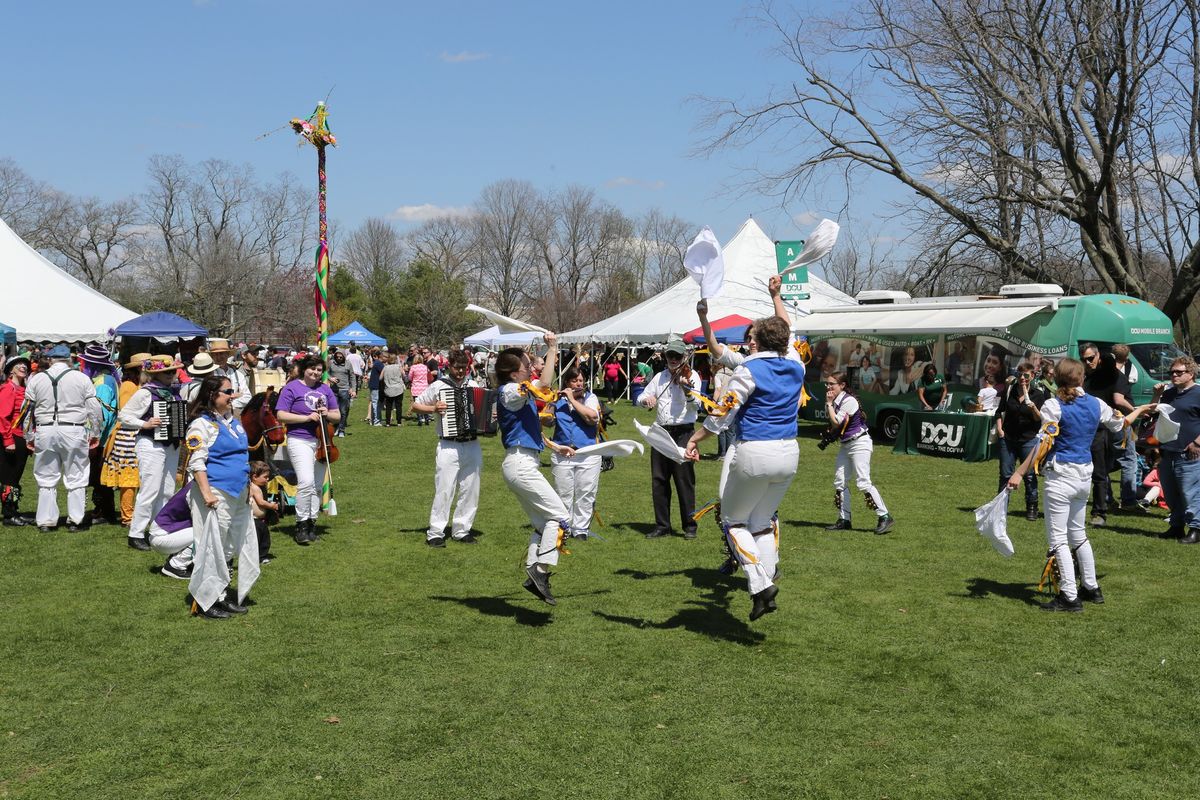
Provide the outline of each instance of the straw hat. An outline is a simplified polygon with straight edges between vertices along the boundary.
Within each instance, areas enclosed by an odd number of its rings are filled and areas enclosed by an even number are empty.
[[[126,368],[132,368],[141,369],[144,365],[144,363],[152,358],[151,354],[142,352],[143,353],[137,353],[132,356],[129,362],[122,365]]]
[[[210,340],[207,349],[210,354],[215,353],[224,353],[233,352],[227,339],[219,338],[208,339]]]
[[[143,371],[150,373],[172,372],[177,370],[183,365],[169,356],[158,355],[156,356],[149,356],[143,363]]]
[[[187,368],[188,374],[194,377],[200,377],[213,372],[218,368],[211,356],[207,353],[201,352],[196,355],[192,362]]]

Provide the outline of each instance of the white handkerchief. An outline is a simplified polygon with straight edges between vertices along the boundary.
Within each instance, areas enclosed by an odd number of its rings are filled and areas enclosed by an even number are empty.
[[[502,334],[521,332],[547,333],[546,329],[509,317],[473,304],[468,304],[465,310],[480,314],[498,326]]]
[[[1154,427],[1154,436],[1162,444],[1173,442],[1178,438],[1180,425],[1171,419],[1171,414],[1176,410],[1172,405],[1160,402],[1157,406],[1158,417]]]
[[[613,457],[618,456],[628,456],[635,452],[644,453],[644,448],[641,443],[633,440],[612,440],[586,446],[576,450],[576,456],[596,455]]]
[[[719,242],[709,227],[705,225],[686,252],[683,262],[685,267],[701,289],[701,299],[716,298],[723,287],[724,269],[722,250]]]
[[[1005,557],[1011,557],[1014,553],[1014,547],[1006,532],[1009,491],[1001,490],[999,494],[991,501],[975,510],[976,528],[985,538],[989,539],[997,551]]]
[[[805,241],[804,250],[788,265],[788,269],[807,265],[815,262],[826,256],[832,249],[838,237],[840,226],[834,221],[827,219],[823,219]]]
[[[656,451],[678,463],[686,462],[685,450],[677,444],[669,433],[657,423],[647,426],[635,419],[633,423],[649,445]]]

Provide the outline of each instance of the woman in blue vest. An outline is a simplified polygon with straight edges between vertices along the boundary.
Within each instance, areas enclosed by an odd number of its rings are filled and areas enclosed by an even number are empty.
[[[210,375],[205,377],[189,408],[191,421],[185,439],[189,454],[187,470],[193,482],[188,499],[191,510],[195,540],[193,570],[189,585],[193,613],[210,618],[227,618],[232,614],[246,613],[247,608],[242,603],[259,574],[257,542],[248,500],[249,474],[248,438],[239,421],[231,412],[235,391],[227,377]],[[238,552],[238,602],[226,597],[230,576],[227,560]]]
[[[600,406],[598,398],[586,389],[584,378],[577,368],[573,367],[562,373],[564,389],[560,398],[552,404],[554,433],[550,444],[554,452],[551,458],[552,472],[559,497],[570,512],[570,528],[573,538],[587,539],[598,487],[602,458],[598,455],[575,456],[573,451],[597,443]]]
[[[798,467],[797,417],[805,370],[795,349],[791,347],[790,324],[776,316],[755,321],[752,336],[757,351],[736,368],[719,402],[729,410],[722,414],[711,414],[691,437],[685,450],[689,460],[699,460],[698,442],[734,424],[736,441],[727,481],[721,491],[721,512],[730,548],[746,572],[753,601],[750,620],[776,610],[775,597],[779,591],[773,582],[778,562],[778,532],[773,519]]]
[[[551,593],[549,568],[557,564],[559,551],[568,523],[569,513],[560,498],[539,470],[539,453],[545,447],[536,404],[537,395],[549,392],[554,379],[556,360],[556,337],[552,332],[543,335],[549,350],[539,379],[530,382],[530,360],[528,354],[518,348],[505,349],[497,356],[495,368],[499,392],[497,403],[497,418],[506,455],[502,463],[502,474],[508,486],[517,498],[534,528],[525,559],[526,576],[524,587],[550,605],[557,603]],[[562,451],[574,455],[573,447]]]
[[[1045,402],[1040,410],[1043,425],[1038,437],[1039,444],[1009,478],[1006,488],[1011,492],[1021,485],[1024,476],[1039,458],[1046,458],[1042,468],[1046,531],[1049,549],[1056,561],[1060,575],[1058,596],[1040,606],[1047,611],[1079,612],[1083,610],[1081,600],[1099,604],[1105,602],[1097,580],[1093,550],[1086,534],[1085,525],[1088,498],[1092,485],[1092,441],[1099,425],[1116,432],[1132,423],[1147,407],[1138,407],[1125,419],[1105,403],[1083,391],[1084,365],[1079,360],[1064,358],[1058,362],[1055,372],[1056,394]],[[1078,585],[1074,563],[1077,559],[1081,574]]]

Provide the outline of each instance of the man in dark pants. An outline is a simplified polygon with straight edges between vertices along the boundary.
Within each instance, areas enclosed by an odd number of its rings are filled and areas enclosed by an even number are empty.
[[[1101,400],[1114,409],[1124,412],[1132,409],[1127,398],[1130,391],[1129,382],[1117,368],[1112,353],[1101,355],[1096,345],[1087,343],[1080,345],[1081,358],[1085,367],[1084,391]],[[1116,455],[1112,434],[1103,426],[1099,426],[1094,436],[1091,449],[1093,464],[1092,489],[1092,517],[1089,524],[1098,527],[1105,526],[1111,494],[1111,472],[1115,463]]]
[[[1045,389],[1033,385],[1033,367],[1027,363],[1023,363],[1018,367],[1016,379],[1001,392],[1001,398],[996,415],[996,430],[999,442],[1000,490],[1004,488],[1018,464],[1022,463],[1036,445],[1036,438],[1041,426],[1040,408],[1049,396]],[[1024,481],[1026,508],[1026,518],[1031,521],[1037,521],[1038,506],[1037,475],[1031,470],[1025,474]]]
[[[647,382],[638,401],[641,406],[656,410],[656,422],[665,429],[679,446],[686,446],[694,430],[698,407],[698,401],[693,393],[699,393],[699,376],[689,368],[686,362],[686,347],[681,339],[673,338],[666,347],[666,368],[655,375]],[[692,518],[695,508],[695,476],[693,462],[678,463],[652,450],[651,457],[652,490],[655,515],[655,529],[646,534],[646,538],[656,538],[670,534],[671,485],[673,481],[677,495],[684,538],[692,539],[696,537],[696,523]]]

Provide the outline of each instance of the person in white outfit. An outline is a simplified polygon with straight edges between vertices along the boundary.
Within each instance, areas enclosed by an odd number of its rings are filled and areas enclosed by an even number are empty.
[[[894,527],[894,522],[877,488],[873,485],[870,475],[870,464],[873,446],[865,416],[856,397],[849,390],[849,381],[845,372],[834,372],[825,379],[826,393],[826,413],[830,426],[819,447],[835,441],[840,443],[834,475],[834,500],[838,515],[837,521],[824,529],[830,531],[851,529],[851,494],[849,486],[849,472],[853,472],[856,487],[864,496],[867,506],[878,516],[874,533],[881,535],[888,533]]]
[[[253,397],[245,374],[238,368],[229,364],[230,359],[234,352],[227,339],[216,338],[209,340],[208,353],[215,365],[215,373],[230,380],[234,393],[231,409],[234,416],[239,416]]]
[[[730,546],[746,573],[753,602],[750,617],[751,621],[776,610],[777,587],[773,582],[778,562],[778,529],[774,522],[779,506],[793,480],[798,465],[797,420],[805,368],[791,344],[790,325],[777,317],[756,320],[752,335],[758,350],[736,369],[726,389],[728,404],[724,413],[712,413],[688,441],[685,455],[694,462],[699,459],[698,442],[732,425],[736,425],[736,443],[727,481],[720,496],[721,512]]]
[[[551,406],[554,413],[553,418],[544,418],[544,424],[552,425],[555,431],[548,443],[554,450],[551,460],[552,473],[559,496],[571,513],[570,524],[572,538],[588,539],[598,487],[602,460],[601,455],[566,455],[566,449],[575,450],[597,443],[601,407],[597,395],[586,390],[585,381],[578,368],[572,367],[562,374],[564,389],[560,397]]]
[[[40,532],[50,532],[57,527],[59,516],[57,486],[61,480],[67,492],[67,526],[70,531],[85,529],[86,495],[90,471],[89,449],[98,446],[103,414],[92,380],[69,367],[70,350],[64,345],[57,345],[47,352],[52,364],[49,368],[30,377],[26,386],[25,401],[33,410],[34,475],[39,489],[36,522]]]
[[[1059,591],[1056,597],[1040,606],[1045,611],[1081,612],[1083,600],[1100,605],[1105,601],[1097,579],[1094,553],[1085,528],[1088,498],[1092,487],[1092,442],[1099,425],[1115,433],[1131,424],[1148,406],[1140,406],[1124,418],[1101,400],[1083,392],[1084,364],[1077,360],[1064,357],[1055,367],[1056,395],[1045,401],[1040,411],[1043,422],[1038,445],[1009,479],[1006,488],[1011,492],[1021,485],[1024,476],[1040,458],[1046,458],[1042,469],[1046,532],[1050,557],[1054,558],[1059,574]],[[1076,576],[1076,560],[1081,574]]]
[[[439,435],[435,457],[435,489],[426,541],[427,546],[438,548],[445,546],[445,531],[447,524],[451,524],[451,539],[464,544],[474,544],[477,540],[471,532],[477,511],[482,467],[482,449],[475,429],[467,424],[453,437],[441,436],[443,414],[449,410],[441,392],[463,388],[479,388],[477,383],[468,376],[470,361],[463,351],[455,349],[449,355],[447,374],[430,384],[412,403],[414,413],[435,415],[434,426]],[[457,494],[457,506],[451,514]]]
[[[536,403],[539,394],[549,401],[553,399],[552,387],[556,365],[556,336],[548,332],[544,336],[548,351],[539,379],[530,382],[530,357],[517,347],[502,350],[496,360],[495,370],[499,391],[497,411],[502,442],[506,450],[501,470],[506,483],[518,500],[534,527],[526,552],[524,587],[550,605],[557,604],[551,590],[549,568],[555,566],[569,525],[569,511],[540,471],[540,452],[545,448]],[[574,456],[574,448],[565,448],[559,452]]]
[[[164,577],[186,580],[192,575],[194,535],[191,513],[188,497],[192,486],[188,483],[166,502],[149,527],[147,538],[153,550],[168,557],[159,571]]]
[[[135,445],[139,474],[139,488],[127,540],[130,547],[140,550],[150,550],[145,534],[152,521],[175,490],[182,432],[168,439],[156,440],[153,436],[161,421],[154,413],[153,403],[161,401],[171,403],[181,402],[178,390],[172,383],[180,364],[166,356],[153,356],[143,364],[143,372],[150,380],[134,393],[118,413],[118,423],[124,429],[138,432],[138,437]]]

